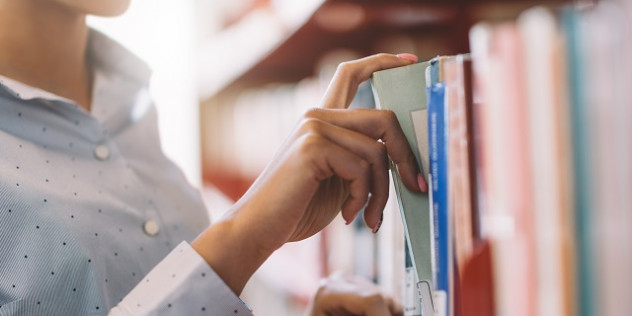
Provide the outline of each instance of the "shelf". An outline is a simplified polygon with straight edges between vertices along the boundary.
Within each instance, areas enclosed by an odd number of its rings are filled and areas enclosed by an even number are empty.
[[[233,134],[235,126],[228,121],[234,120],[233,106],[247,90],[264,89],[270,84],[282,84],[295,83],[316,74],[318,65],[325,54],[333,50],[346,49],[365,56],[379,52],[399,53],[399,51],[389,51],[380,46],[381,41],[399,37],[403,37],[415,45],[412,53],[417,53],[421,59],[428,59],[438,54],[449,55],[469,52],[468,36],[470,27],[478,21],[512,16],[542,1],[515,1],[481,0],[467,1],[357,0],[313,0],[294,25],[273,22],[274,14],[265,10],[252,13],[223,32],[216,41],[208,45],[209,50],[218,49],[219,53],[212,55],[205,53],[205,63],[200,66],[203,80],[201,112],[203,121],[202,130],[204,179],[216,185],[235,200],[246,190],[256,173],[245,173],[239,167],[240,159],[227,157],[234,153]],[[258,22],[262,25],[255,29],[263,30],[253,36],[253,26],[246,30],[247,24]],[[569,1],[555,0],[546,3],[552,5]],[[230,50],[231,42],[244,46]],[[317,100],[308,104],[317,104]],[[262,157],[251,157],[256,160]]]
[[[289,27],[268,22],[263,22],[262,31],[254,38],[251,33],[246,40],[241,41],[233,38],[232,42],[242,46],[238,49],[248,51],[247,55],[236,60],[226,57],[237,54],[225,46],[232,44],[229,40],[212,43],[203,53],[201,65],[201,99],[207,99],[219,93],[275,82],[294,82],[313,74],[315,66],[324,53],[333,49],[350,49],[364,56],[376,53],[374,45],[377,40],[395,34],[405,34],[410,37],[422,39],[426,36],[448,36],[452,41],[445,54],[463,53],[468,50],[467,32],[476,21],[493,19],[513,11],[517,13],[542,1],[509,1],[487,0],[463,1],[422,1],[400,0],[393,1],[373,0],[356,1],[352,0],[313,1],[310,8],[305,11],[303,21]],[[549,5],[567,2],[562,0],[548,1]],[[214,50],[227,51],[218,57]],[[232,38],[241,34],[229,34]],[[229,73],[218,76],[224,70]]]
[[[242,61],[235,67],[242,70],[239,74],[230,74],[223,82],[214,84],[212,89],[204,88],[203,98],[210,97],[216,93],[241,88],[255,86],[271,82],[294,82],[313,74],[314,66],[323,53],[335,48],[347,48],[366,55],[372,53],[372,45],[375,39],[395,33],[420,34],[439,31],[444,28],[450,28],[458,17],[459,10],[452,4],[429,4],[417,1],[395,1],[391,2],[371,1],[360,3],[352,1],[328,1],[319,6],[306,21],[274,46],[268,43],[266,48],[254,53],[260,55],[256,62]],[[265,32],[279,32],[269,28]],[[249,64],[246,68],[243,64]]]

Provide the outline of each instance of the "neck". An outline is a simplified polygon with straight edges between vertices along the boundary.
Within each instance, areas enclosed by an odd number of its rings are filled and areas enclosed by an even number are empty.
[[[89,110],[91,99],[91,74],[86,59],[87,36],[88,30],[85,21],[85,15],[50,1],[12,0],[0,0],[0,59],[0,74],[75,101],[81,106]]]

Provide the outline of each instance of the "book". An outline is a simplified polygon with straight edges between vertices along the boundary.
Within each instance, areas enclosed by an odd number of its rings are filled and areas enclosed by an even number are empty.
[[[585,114],[589,122],[587,139],[591,163],[591,190],[593,204],[590,213],[590,229],[588,237],[592,245],[591,262],[594,280],[592,294],[595,315],[628,315],[632,309],[630,280],[632,280],[630,256],[632,249],[629,236],[630,213],[630,195],[632,191],[630,167],[631,156],[630,151],[630,103],[629,40],[630,30],[627,17],[622,14],[621,7],[612,3],[603,3],[582,15],[582,50],[586,61],[584,65],[584,78]]]
[[[456,308],[456,312],[460,312],[463,316],[496,316],[495,299],[494,295],[495,291],[495,284],[492,271],[494,270],[492,259],[492,249],[490,243],[486,240],[481,240],[474,248],[472,255],[464,266],[463,270],[459,271],[459,275],[461,280],[459,284],[459,304]]]
[[[390,110],[394,112],[414,154],[420,170],[427,180],[429,163],[427,142],[428,136],[426,95],[425,90],[425,69],[429,64],[424,62],[407,66],[375,72],[372,76],[372,85],[377,108]],[[405,232],[408,243],[412,262],[419,282],[418,287],[421,293],[423,315],[431,315],[434,311],[431,290],[433,286],[431,217],[428,193],[410,192],[403,184],[399,175],[394,167],[391,170]]]
[[[430,61],[430,65],[426,70],[426,86],[428,114],[429,138],[428,142],[430,162],[429,188],[433,219],[434,256],[435,270],[434,276],[435,288],[434,298],[436,315],[441,316],[450,315],[452,274],[452,244],[451,219],[448,206],[448,178],[447,173],[448,154],[446,146],[448,132],[446,123],[447,115],[447,109],[445,105],[445,86],[443,82],[443,63],[455,57],[439,56]]]
[[[607,2],[595,5],[556,9],[537,7],[525,11],[514,20],[478,24],[470,31],[471,57],[438,58],[418,69],[426,72],[426,91],[392,97],[381,102],[397,113],[403,128],[412,136],[409,141],[421,148],[420,140],[428,138],[428,165],[422,153],[419,162],[428,179],[430,189],[428,213],[423,214],[430,232],[423,244],[427,248],[423,260],[430,258],[431,276],[419,279],[422,315],[600,315],[624,315],[632,311],[632,269],[632,231],[628,227],[632,219],[632,144],[629,140],[632,130],[632,88],[632,42],[628,40],[632,31],[621,4]],[[410,258],[408,269],[422,274],[415,260],[415,242],[411,233],[420,227],[409,218],[403,219],[408,231]],[[404,201],[401,182],[394,181],[403,218],[414,204]],[[399,104],[418,103],[421,96],[425,98],[425,112],[398,109]],[[410,84],[420,74],[400,73]],[[388,88],[401,93],[404,84],[399,82]],[[407,291],[416,280],[409,274]],[[434,310],[428,311],[425,302],[431,302]],[[422,115],[428,120],[424,127]]]
[[[454,244],[454,256],[457,270],[463,271],[465,263],[472,255],[474,244],[474,223],[473,218],[477,217],[476,212],[477,200],[473,134],[474,136],[472,100],[471,61],[469,55],[460,55],[444,63],[445,103],[448,113],[447,118],[447,124],[449,132],[447,136],[448,156],[448,202],[452,216],[452,221]]]
[[[481,94],[486,103],[479,107],[481,125],[484,168],[483,173],[485,208],[482,212],[482,233],[491,241],[494,271],[496,314],[501,315],[526,316],[537,314],[533,306],[537,306],[535,291],[535,270],[531,183],[528,159],[530,147],[527,141],[528,122],[526,117],[523,75],[525,66],[522,62],[523,46],[515,23],[506,22],[498,25],[478,24],[472,29],[470,38],[475,74],[475,80],[480,81]]]
[[[571,122],[574,188],[573,186],[576,247],[576,256],[575,261],[577,265],[576,273],[577,287],[576,307],[579,315],[584,316],[596,315],[594,292],[595,285],[593,271],[592,228],[591,224],[593,203],[591,171],[592,167],[591,152],[589,137],[592,125],[588,115],[585,92],[587,85],[585,77],[585,66],[587,62],[584,55],[583,21],[580,12],[571,8],[565,8],[561,14],[562,27],[566,42],[566,58],[568,74],[569,102],[571,109]]]
[[[570,167],[570,135],[566,97],[565,74],[566,68],[562,60],[563,48],[561,35],[556,17],[551,10],[541,7],[537,7],[523,12],[516,22],[525,45],[523,64],[528,65],[539,65],[535,67],[525,67],[526,99],[529,121],[529,131],[531,173],[539,175],[532,180],[535,247],[536,253],[537,297],[537,315],[573,315],[572,302],[573,294],[571,257],[573,248],[571,231],[572,213]]]

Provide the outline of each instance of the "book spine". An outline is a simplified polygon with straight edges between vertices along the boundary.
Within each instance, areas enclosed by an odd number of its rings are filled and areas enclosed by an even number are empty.
[[[592,188],[590,152],[588,137],[591,125],[586,112],[584,72],[585,62],[582,51],[581,32],[581,16],[576,10],[567,9],[562,12],[562,23],[565,37],[568,43],[567,56],[570,96],[573,143],[574,190],[575,220],[577,246],[576,253],[578,289],[576,298],[578,315],[583,316],[591,316],[596,315],[596,309],[593,290],[595,286],[592,261],[593,252],[591,239],[592,235],[591,224],[592,220],[590,211],[593,204],[592,195]]]
[[[437,310],[442,312],[438,315],[449,315],[448,302],[449,302],[448,293],[450,293],[449,269],[451,264],[449,257],[450,249],[448,205],[447,194],[447,164],[446,135],[446,115],[444,98],[445,94],[445,87],[441,82],[427,88],[428,104],[429,146],[432,186],[431,197],[434,223],[434,233],[433,231],[435,254],[435,282],[437,291],[435,299]]]

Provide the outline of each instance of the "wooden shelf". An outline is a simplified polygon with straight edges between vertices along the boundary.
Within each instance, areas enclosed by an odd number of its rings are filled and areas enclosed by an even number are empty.
[[[454,28],[454,22],[459,18],[459,10],[454,5],[436,4],[429,4],[418,1],[394,1],[390,2],[376,1],[367,1],[360,4],[356,1],[328,1],[321,6],[304,25],[300,27],[271,52],[263,57],[247,71],[225,86],[224,90],[231,90],[237,87],[241,88],[250,87],[272,82],[294,82],[313,74],[315,65],[324,52],[340,48],[352,49],[366,55],[372,53],[372,45],[376,39],[390,34],[401,33],[419,35],[431,32],[445,32],[447,28]],[[338,18],[336,11],[341,10],[352,12],[357,9],[361,10],[362,21],[346,30],[335,31],[335,27],[326,23],[335,23]],[[401,13],[409,16],[399,22],[395,17]]]
[[[476,0],[472,1],[456,0],[449,1],[429,0],[424,1],[404,0],[387,1],[383,0],[331,0],[325,2],[299,27],[272,49],[261,53],[257,60],[246,70],[223,83],[216,93],[276,82],[295,82],[314,73],[314,67],[321,56],[332,49],[351,49],[363,55],[374,54],[374,41],[396,34],[405,34],[412,37],[422,39],[426,36],[439,36],[444,35],[451,39],[451,45],[447,51],[439,53],[451,54],[468,52],[468,30],[477,20],[494,18],[512,11],[519,12],[542,1],[524,0]],[[354,26],[345,15],[346,12],[355,20],[357,15],[362,15]],[[546,3],[552,5],[570,1],[554,0]],[[344,25],[336,27],[336,23]]]

